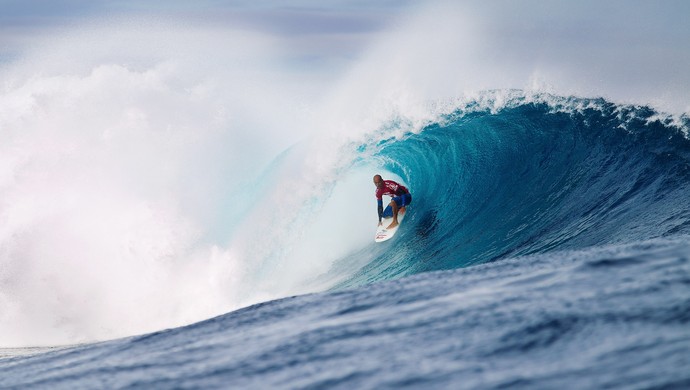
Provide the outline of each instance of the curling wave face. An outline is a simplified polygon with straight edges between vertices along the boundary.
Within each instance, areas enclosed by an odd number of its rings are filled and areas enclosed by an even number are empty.
[[[497,93],[488,92],[479,100],[471,101],[423,127],[421,131],[363,146],[361,150],[374,149],[374,155],[390,171],[402,177],[413,191],[415,202],[397,241],[386,248],[346,284],[359,283],[443,269],[452,269],[509,257],[664,237],[690,232],[690,209],[688,205],[690,170],[690,143],[687,138],[688,119],[666,117],[647,107],[621,106],[603,100],[540,95],[532,96],[514,91],[513,95],[497,107]]]

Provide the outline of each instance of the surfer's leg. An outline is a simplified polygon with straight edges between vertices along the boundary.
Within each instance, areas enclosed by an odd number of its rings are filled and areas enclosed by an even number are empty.
[[[391,206],[393,213],[393,219],[392,223],[388,226],[388,228],[392,228],[398,225],[399,224],[397,218],[399,209],[397,204],[395,200],[391,200],[390,206]]]
[[[408,192],[408,194],[403,195],[400,197],[401,203],[399,207],[399,214],[404,214],[406,211],[406,205],[410,204],[411,202],[411,196]]]

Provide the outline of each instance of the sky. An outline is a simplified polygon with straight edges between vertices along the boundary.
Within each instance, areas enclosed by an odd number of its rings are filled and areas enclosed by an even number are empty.
[[[181,20],[191,24],[223,26],[266,32],[287,36],[314,35],[331,36],[335,34],[357,36],[373,33],[382,29],[412,1],[407,0],[367,2],[363,1],[254,1],[242,0],[230,1],[208,0],[191,1],[171,0],[166,2],[125,0],[105,1],[75,0],[0,0],[0,61],[7,61],[19,56],[24,48],[39,39],[54,32],[96,19],[143,17],[174,19]],[[352,50],[351,46],[343,45],[340,50]]]
[[[354,66],[377,45],[396,34],[401,25],[410,25],[436,3],[447,4],[433,15],[437,22],[427,20],[406,32],[427,38],[430,45],[443,50],[443,63],[464,62],[458,66],[436,66],[436,71],[460,69],[476,79],[468,85],[454,87],[453,93],[468,88],[523,88],[531,83],[547,87],[564,94],[599,95],[623,101],[651,103],[674,112],[690,111],[690,37],[690,2],[679,0],[656,2],[633,0],[581,1],[549,0],[495,1],[427,1],[421,0],[381,1],[324,1],[304,0],[280,1],[219,0],[173,1],[0,0],[0,64],[16,61],[38,44],[49,45],[52,34],[69,29],[77,30],[83,25],[131,18],[157,20],[169,20],[188,25],[245,30],[279,37],[297,60],[296,66],[319,65],[339,71]],[[413,51],[425,50],[422,44],[410,48],[408,59],[418,55]],[[406,50],[401,43],[395,50]]]

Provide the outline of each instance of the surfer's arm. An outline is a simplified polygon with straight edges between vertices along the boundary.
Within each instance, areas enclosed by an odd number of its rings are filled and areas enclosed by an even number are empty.
[[[383,211],[383,203],[382,199],[377,199],[377,203],[378,215],[379,224],[381,224]]]

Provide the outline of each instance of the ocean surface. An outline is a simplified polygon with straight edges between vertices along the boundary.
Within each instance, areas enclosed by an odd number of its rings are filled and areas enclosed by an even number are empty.
[[[149,331],[103,341],[71,339],[4,348],[0,360],[0,388],[447,388],[451,389],[552,388],[690,389],[690,121],[687,116],[668,116],[649,107],[618,104],[607,100],[499,89],[451,104],[420,126],[410,126],[403,115],[385,121],[365,137],[348,141],[332,152],[338,164],[326,190],[305,194],[288,228],[302,235],[276,236],[277,245],[252,246],[246,251],[262,258],[260,265],[244,273],[266,285],[279,285],[287,279],[308,281],[309,288],[282,297],[239,301],[242,308],[180,326],[163,326]],[[380,245],[373,242],[376,214],[371,177],[375,173],[402,181],[413,193],[413,202],[396,238]],[[345,188],[365,187],[365,210],[372,228],[351,224],[335,235],[348,245],[339,248],[332,237],[310,233],[339,220],[320,216],[348,203],[341,197]],[[294,159],[304,151],[298,146],[287,149],[269,164],[250,187],[253,195],[268,191],[264,183],[295,168]],[[327,266],[298,279],[279,266],[289,249],[299,260],[328,259]],[[285,244],[294,239],[307,243],[314,236],[328,245],[304,249]],[[124,323],[143,313],[122,311],[113,315]],[[250,199],[237,198],[235,205],[252,204]],[[62,314],[63,323],[70,323],[70,313]],[[248,239],[231,229],[226,233]]]

